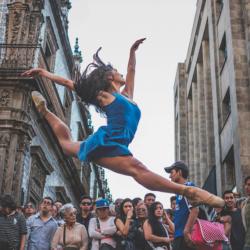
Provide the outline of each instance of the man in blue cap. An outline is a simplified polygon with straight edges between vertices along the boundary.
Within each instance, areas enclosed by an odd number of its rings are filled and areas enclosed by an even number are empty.
[[[174,219],[175,229],[173,246],[173,250],[189,250],[193,249],[193,244],[191,240],[191,234],[192,228],[197,218],[200,209],[191,206],[185,197],[177,194],[176,197],[176,207],[174,213]],[[193,182],[188,182],[187,180],[189,172],[187,165],[182,161],[177,161],[170,166],[163,169],[170,174],[170,179],[174,182],[179,184],[183,184],[189,186],[194,186]]]

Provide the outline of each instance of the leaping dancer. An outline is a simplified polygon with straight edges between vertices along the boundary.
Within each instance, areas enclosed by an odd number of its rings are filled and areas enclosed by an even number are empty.
[[[224,200],[200,188],[187,186],[174,183],[151,171],[145,165],[135,158],[129,150],[128,146],[133,139],[139,122],[141,113],[139,108],[133,100],[136,59],[136,51],[146,38],[142,38],[134,42],[130,50],[126,79],[114,68],[109,64],[104,64],[98,55],[100,48],[93,57],[95,61],[88,65],[80,78],[75,82],[53,74],[41,68],[30,69],[22,74],[23,76],[32,77],[40,76],[45,77],[76,92],[84,103],[95,106],[97,110],[106,115],[107,121],[107,126],[102,126],[93,134],[89,136],[86,140],[74,142],[71,137],[70,130],[67,125],[54,114],[48,110],[45,98],[37,91],[32,91],[32,98],[39,113],[44,117],[51,127],[66,155],[77,157],[83,161],[91,161],[115,172],[133,177],[139,183],[150,190],[180,194],[186,196],[193,205],[206,204],[215,207],[224,207]],[[92,69],[91,73],[87,74],[90,68]]]

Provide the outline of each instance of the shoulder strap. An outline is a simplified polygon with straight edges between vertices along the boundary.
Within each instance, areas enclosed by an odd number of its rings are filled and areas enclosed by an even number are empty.
[[[66,243],[66,226],[64,223],[63,236],[63,244],[65,247]]]
[[[100,229],[100,223],[98,218],[96,216],[96,221],[97,229]],[[101,242],[100,238],[98,241],[99,246],[100,248]]]
[[[168,229],[167,228],[167,224],[166,226],[163,222],[162,225],[165,230],[167,237],[169,237]]]
[[[98,218],[96,218],[96,221],[97,229],[100,229],[100,223]]]
[[[190,213],[190,205],[186,197],[183,196],[184,199],[186,204],[189,211]]]

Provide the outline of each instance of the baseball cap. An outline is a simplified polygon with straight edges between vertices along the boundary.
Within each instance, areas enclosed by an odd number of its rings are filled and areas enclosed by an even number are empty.
[[[174,169],[179,169],[188,174],[189,172],[189,170],[186,164],[182,161],[178,161],[174,162],[171,166],[167,167],[164,168],[164,170],[168,173],[172,172],[170,171]]]
[[[96,200],[96,208],[109,208],[109,201],[107,199],[104,198]]]

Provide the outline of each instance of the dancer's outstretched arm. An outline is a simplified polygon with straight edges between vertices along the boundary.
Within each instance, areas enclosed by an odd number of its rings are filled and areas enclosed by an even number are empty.
[[[36,68],[28,70],[23,73],[22,72],[22,76],[33,77],[40,76],[45,77],[55,82],[60,85],[62,85],[70,89],[70,90],[74,90],[74,83],[73,81],[62,77],[54,74],[44,69],[40,68]]]
[[[122,94],[128,97],[128,98],[133,99],[134,87],[135,68],[136,64],[136,57],[135,53],[139,46],[146,38],[142,38],[134,42],[130,49],[130,53],[129,58],[127,70],[126,81],[124,91],[123,89]]]

